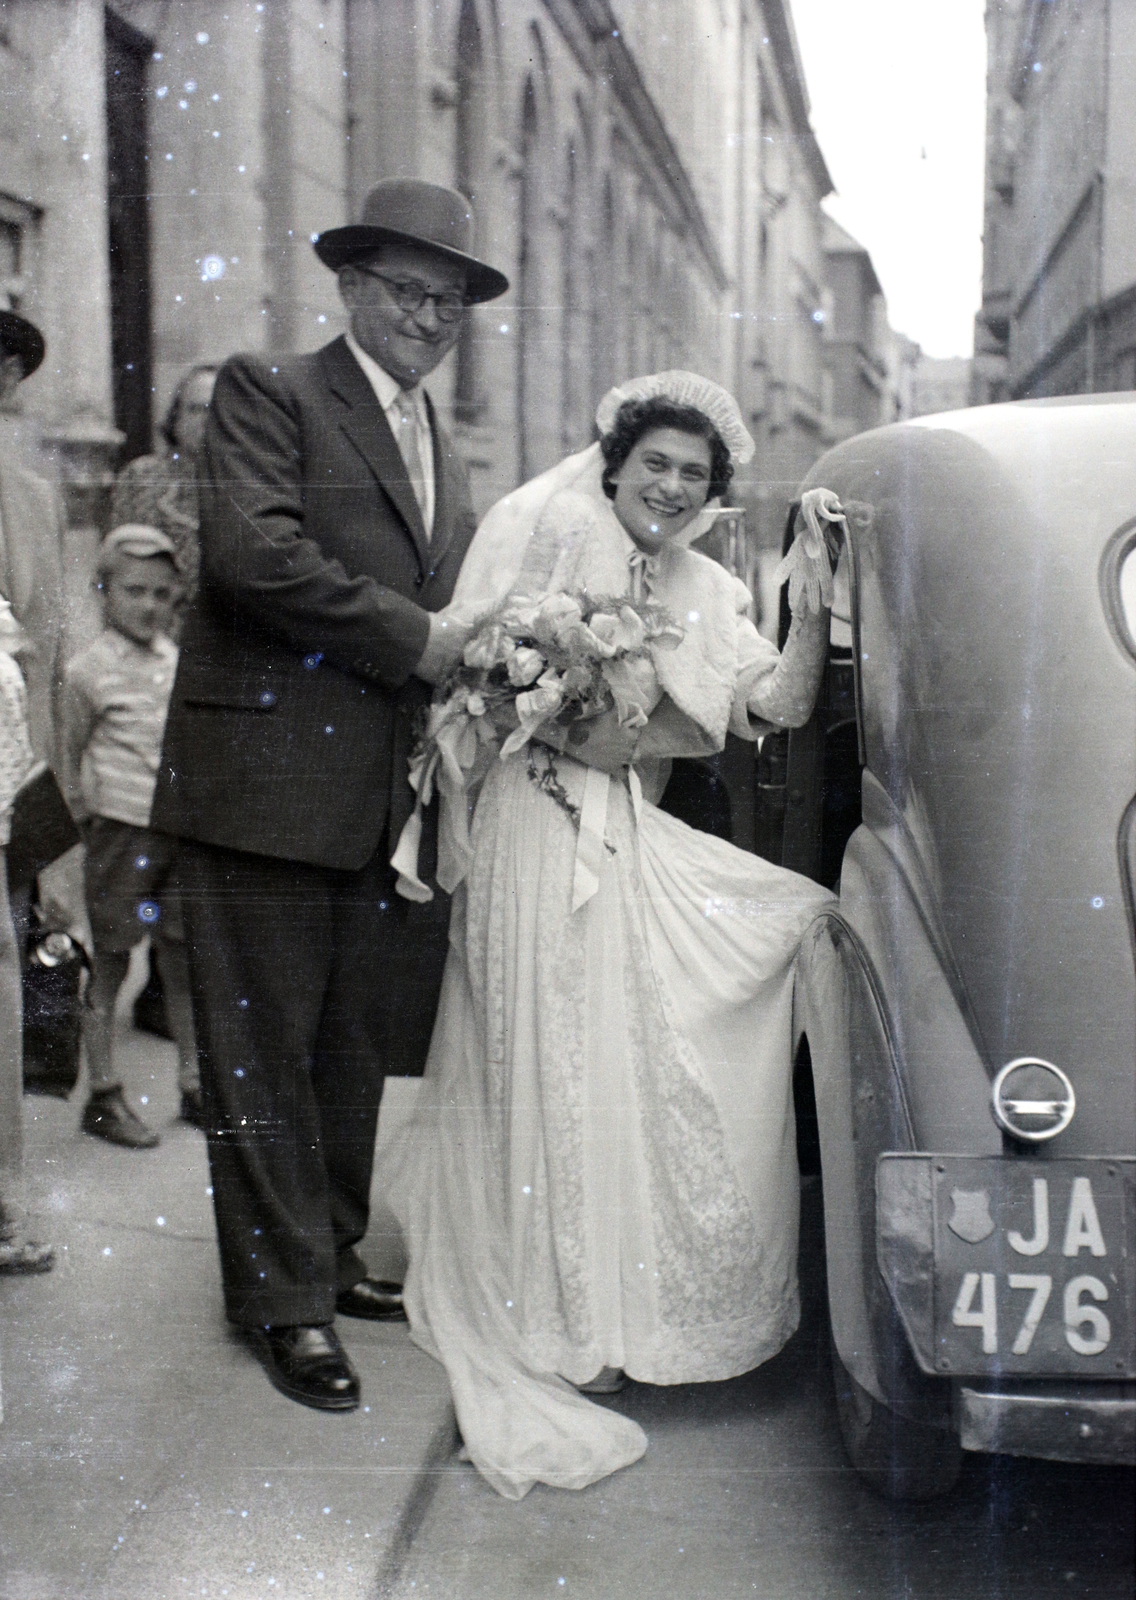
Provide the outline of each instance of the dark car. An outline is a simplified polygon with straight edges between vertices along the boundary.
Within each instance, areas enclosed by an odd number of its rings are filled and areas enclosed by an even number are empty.
[[[830,663],[826,693],[813,724],[790,737],[786,771],[777,773],[774,742],[763,752],[765,789],[784,798],[783,861],[836,881],[840,899],[806,934],[799,965],[798,1014],[812,1068],[824,1201],[829,1307],[841,1429],[851,1461],[887,1493],[919,1498],[951,1487],[965,1449],[1091,1462],[1132,1461],[1136,1434],[1136,765],[1136,396],[1104,396],[973,409],[888,427],[848,440],[819,460],[806,483],[836,490],[849,514],[850,650]]]

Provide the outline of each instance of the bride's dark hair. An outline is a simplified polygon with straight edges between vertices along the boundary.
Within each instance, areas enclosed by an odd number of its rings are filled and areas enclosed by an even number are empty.
[[[609,499],[614,499],[616,491],[614,476],[623,466],[638,441],[647,433],[656,429],[668,428],[706,439],[710,446],[711,472],[707,498],[711,500],[725,496],[734,473],[729,451],[717,429],[707,416],[695,407],[680,405],[664,397],[656,396],[644,399],[626,401],[619,408],[611,431],[600,438],[600,445],[605,465],[602,477],[603,490]]]

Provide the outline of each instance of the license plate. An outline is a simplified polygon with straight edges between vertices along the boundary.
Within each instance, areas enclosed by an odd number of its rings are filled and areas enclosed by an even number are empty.
[[[934,1266],[934,1334],[937,1370],[954,1374],[1008,1374],[1119,1378],[1136,1375],[1134,1344],[1136,1286],[1133,1232],[1134,1163],[1103,1158],[1036,1160],[1013,1158],[938,1156],[932,1159]]]

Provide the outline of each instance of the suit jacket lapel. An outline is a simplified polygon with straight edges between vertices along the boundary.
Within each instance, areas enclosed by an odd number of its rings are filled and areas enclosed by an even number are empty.
[[[405,464],[386,417],[366,377],[344,340],[340,337],[322,353],[330,387],[350,408],[339,424],[374,474],[380,486],[394,504],[414,544],[423,574],[430,569],[431,554],[420,507],[408,478]]]

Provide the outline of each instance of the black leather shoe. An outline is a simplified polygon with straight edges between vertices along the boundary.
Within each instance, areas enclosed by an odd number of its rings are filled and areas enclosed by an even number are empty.
[[[401,1285],[365,1277],[349,1288],[340,1291],[337,1296],[336,1309],[339,1314],[373,1320],[406,1320]]]
[[[359,1406],[360,1383],[331,1325],[313,1326],[301,1325],[249,1330],[250,1337],[272,1384],[288,1398],[317,1409],[333,1411],[353,1410]]]

